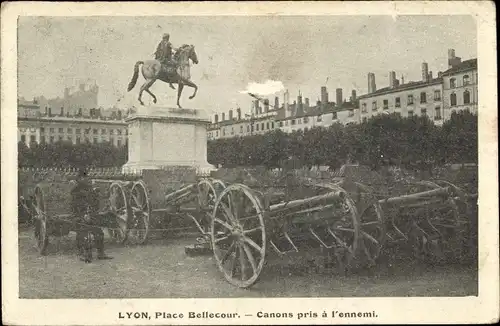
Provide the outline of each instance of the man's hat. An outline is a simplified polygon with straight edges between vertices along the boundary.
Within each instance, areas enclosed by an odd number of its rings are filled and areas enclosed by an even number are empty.
[[[168,38],[169,38],[170,35],[168,33],[164,33],[163,35],[163,39]]]

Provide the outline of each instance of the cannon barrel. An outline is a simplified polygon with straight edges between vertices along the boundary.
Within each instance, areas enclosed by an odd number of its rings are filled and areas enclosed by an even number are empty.
[[[406,203],[411,203],[415,201],[424,200],[431,198],[435,198],[440,196],[445,197],[450,194],[448,186],[442,188],[434,189],[427,191],[417,193],[413,194],[394,197],[379,200],[379,204],[387,204],[394,205],[399,204],[403,205]]]
[[[307,198],[294,200],[286,202],[275,204],[269,207],[270,212],[274,213],[280,211],[291,209],[296,209],[300,207],[307,206],[312,206],[320,204],[327,204],[337,200],[341,200],[345,194],[343,191],[333,191],[325,194],[315,196]]]

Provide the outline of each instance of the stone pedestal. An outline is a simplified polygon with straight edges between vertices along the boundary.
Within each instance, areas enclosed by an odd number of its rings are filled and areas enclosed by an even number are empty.
[[[177,166],[194,167],[203,173],[205,173],[215,168],[207,162],[207,127],[210,122],[208,115],[204,110],[194,109],[185,109],[151,106],[139,107],[139,109],[125,120],[128,124],[128,161],[123,167],[123,172],[128,173],[142,170],[163,169]]]

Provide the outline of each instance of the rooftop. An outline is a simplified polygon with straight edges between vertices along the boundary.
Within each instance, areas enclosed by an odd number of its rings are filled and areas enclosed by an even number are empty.
[[[466,60],[455,66],[443,72],[443,76],[448,75],[459,72],[473,69],[477,69],[477,58],[472,59]]]
[[[442,78],[438,77],[439,78],[433,78],[432,80],[428,81],[422,81],[410,82],[394,87],[386,87],[379,89],[374,92],[359,96],[358,99],[368,98],[379,95],[384,94],[403,91],[412,89],[419,88],[429,85],[437,84],[442,82]]]
[[[18,106],[22,106],[35,107],[39,107],[39,104],[33,101],[29,101],[24,99],[25,98],[21,98],[19,99],[18,100]]]
[[[18,116],[18,120],[26,121],[53,122],[62,122],[83,123],[106,124],[113,124],[126,125],[125,120],[105,119],[100,119],[85,117],[66,117],[56,116],[50,117],[46,116],[34,117],[26,117]]]

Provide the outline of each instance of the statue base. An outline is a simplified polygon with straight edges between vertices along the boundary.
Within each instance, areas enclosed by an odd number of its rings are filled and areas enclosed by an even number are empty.
[[[207,174],[216,168],[207,162],[207,127],[210,123],[209,117],[204,110],[194,109],[183,109],[152,106],[142,107],[125,119],[128,125],[128,162],[122,167],[123,173],[134,173],[144,170],[164,169],[175,166],[195,167],[200,174]]]

